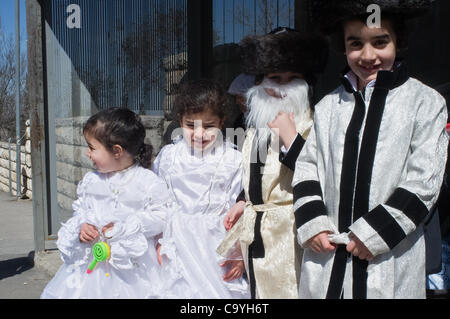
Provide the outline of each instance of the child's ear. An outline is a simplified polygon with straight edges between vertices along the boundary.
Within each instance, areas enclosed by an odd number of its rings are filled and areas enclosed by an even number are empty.
[[[117,159],[121,157],[123,153],[123,149],[120,145],[116,144],[117,145],[113,145],[112,150],[113,153],[115,158]]]

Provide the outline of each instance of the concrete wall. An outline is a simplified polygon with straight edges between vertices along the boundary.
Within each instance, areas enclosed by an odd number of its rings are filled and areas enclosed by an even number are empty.
[[[17,182],[16,167],[16,144],[12,142],[10,146],[11,148],[11,162],[9,159],[8,142],[0,141],[0,191],[7,192],[9,193],[10,173],[9,167],[11,164],[11,173],[12,195],[17,196]],[[31,158],[31,150],[30,131],[29,120],[26,124],[25,145],[21,146],[21,153],[20,157],[21,165],[21,193],[31,199],[32,197],[32,181]]]

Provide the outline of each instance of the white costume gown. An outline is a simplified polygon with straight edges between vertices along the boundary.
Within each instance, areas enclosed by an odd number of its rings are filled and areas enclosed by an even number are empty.
[[[100,298],[104,299],[121,298],[156,298],[160,287],[159,266],[157,262],[155,247],[155,236],[162,232],[166,224],[168,200],[168,191],[164,182],[151,171],[135,164],[127,170],[111,174],[103,174],[96,172],[87,173],[77,187],[78,199],[73,203],[74,215],[59,229],[57,245],[64,263],[43,291],[41,298]],[[102,228],[111,222],[115,225],[106,235],[113,238],[106,240],[110,247],[110,259],[106,262],[98,263],[91,274],[87,274],[87,269],[93,259],[92,252],[93,243],[83,243],[78,239],[82,223],[88,223],[96,226],[100,234]]]
[[[153,171],[165,180],[179,208],[172,215],[167,228],[160,242],[162,246],[161,253],[163,258],[162,275],[164,279],[164,288],[161,297],[166,298],[195,298],[199,299],[224,298],[249,298],[249,291],[247,282],[242,277],[231,282],[225,282],[221,277],[228,271],[219,265],[226,260],[217,253],[216,249],[226,235],[223,223],[224,215],[235,203],[236,198],[242,190],[242,158],[241,153],[235,150],[231,144],[227,143],[216,142],[214,150],[207,151],[204,155],[193,154],[190,148],[183,139],[173,144],[167,145],[162,149],[154,163]],[[243,259],[240,255],[237,259]]]

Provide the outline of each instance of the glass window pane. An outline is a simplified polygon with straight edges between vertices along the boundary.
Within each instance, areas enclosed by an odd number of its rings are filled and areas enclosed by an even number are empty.
[[[171,109],[173,90],[187,71],[187,0],[60,0],[46,2],[46,15],[45,36],[49,141],[51,212],[49,220],[49,233],[56,234],[61,223],[73,215],[72,204],[76,197],[76,186],[85,173],[93,169],[90,160],[85,156],[86,146],[82,132],[83,125],[89,116],[100,110],[118,106],[129,108],[142,116],[147,132],[147,141],[153,145],[156,154],[162,145],[162,138]]]

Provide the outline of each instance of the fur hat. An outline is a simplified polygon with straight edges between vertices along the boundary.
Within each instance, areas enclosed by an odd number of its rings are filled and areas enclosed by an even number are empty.
[[[353,17],[362,16],[362,17],[369,16],[373,12],[366,12],[369,5],[374,4],[379,5],[381,10],[381,15],[383,18],[383,13],[387,13],[399,20],[409,19],[418,17],[427,13],[428,10],[435,1],[436,0],[316,0],[312,1],[311,0],[313,21],[314,20],[319,23],[321,30],[325,33],[332,33],[341,22]]]
[[[309,75],[320,72],[325,68],[328,56],[328,42],[324,37],[318,34],[305,33],[290,29],[283,28],[283,30],[260,36],[246,36],[240,43],[244,72],[248,74],[257,75],[261,75],[271,73],[291,71],[300,73],[304,75]]]

